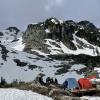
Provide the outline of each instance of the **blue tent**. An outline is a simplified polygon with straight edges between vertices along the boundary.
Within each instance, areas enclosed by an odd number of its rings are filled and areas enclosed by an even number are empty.
[[[79,87],[79,85],[75,78],[68,78],[68,80],[67,78],[63,84],[63,87],[68,89],[72,89],[77,87],[78,89]]]

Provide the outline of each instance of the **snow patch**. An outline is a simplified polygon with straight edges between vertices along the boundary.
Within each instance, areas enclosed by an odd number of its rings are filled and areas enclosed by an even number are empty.
[[[50,30],[48,29],[45,30],[46,33],[50,33]]]
[[[58,45],[60,45],[60,43],[55,41],[56,40],[49,39],[45,39],[46,41],[45,45],[46,43],[49,47],[47,48],[51,51],[50,52],[51,55],[58,54],[62,54],[60,46]],[[60,47],[58,47],[57,47],[51,43],[55,43],[57,45]]]
[[[35,51],[36,52],[40,55],[46,56],[50,54],[48,54],[44,53],[38,50],[32,49],[31,50],[31,51]]]
[[[94,70],[95,72],[96,70],[100,78],[100,68],[95,67]]]
[[[100,68],[95,67],[94,70],[98,72],[99,74],[100,72]]]
[[[80,64],[76,64],[72,66],[70,70],[78,70],[79,71],[81,69],[87,67],[84,65]]]
[[[22,37],[17,39],[19,39],[19,40],[16,45],[17,46],[11,47],[14,48],[14,49],[19,51],[23,51],[23,50],[25,46],[26,45],[22,43]]]
[[[82,27],[81,25],[80,30],[84,29],[83,25]]]
[[[58,23],[55,19],[51,19],[52,22],[56,24],[58,24]]]
[[[0,100],[54,100],[50,98],[37,93],[30,91],[23,90],[13,89],[0,89]]]
[[[88,96],[84,96],[80,98],[82,99],[80,100],[100,100],[100,97],[96,97],[94,96],[95,97],[90,96],[92,97]]]
[[[32,23],[32,25],[35,25],[39,23],[37,23]]]

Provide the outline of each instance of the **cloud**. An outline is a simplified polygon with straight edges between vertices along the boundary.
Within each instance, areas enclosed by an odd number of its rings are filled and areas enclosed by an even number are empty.
[[[48,0],[46,5],[45,6],[45,10],[48,11],[52,10],[52,8],[56,6],[57,7],[63,6],[62,5],[64,1],[65,0]]]
[[[99,27],[100,27],[100,4],[100,0],[0,0],[0,30],[3,29],[4,29],[10,26],[16,26],[21,29],[22,29],[28,25],[28,24],[33,23],[39,22],[43,21],[48,18],[53,17],[64,20],[73,20],[75,21],[88,20],[92,22]]]

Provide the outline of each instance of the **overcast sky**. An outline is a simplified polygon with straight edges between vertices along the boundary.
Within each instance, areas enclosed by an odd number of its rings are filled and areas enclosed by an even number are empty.
[[[0,30],[2,30],[10,26],[16,26],[21,29],[25,29],[28,24],[31,23],[35,23],[41,21],[43,21],[47,18],[51,17],[55,17],[59,19],[66,20],[72,20],[77,21],[84,20],[88,20],[92,22],[98,27],[100,27],[100,0],[0,0]]]

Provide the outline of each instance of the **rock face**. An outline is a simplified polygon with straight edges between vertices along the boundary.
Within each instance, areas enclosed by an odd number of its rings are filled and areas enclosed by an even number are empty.
[[[45,43],[45,39],[50,39],[55,40],[59,42],[61,41],[65,43],[64,44],[70,48],[71,49],[76,50],[76,48],[72,42],[71,40],[73,39],[72,36],[73,32],[74,34],[74,30],[75,30],[73,25],[76,24],[72,21],[68,21],[67,23],[67,21],[61,24],[57,19],[52,18],[48,19],[44,22],[42,23],[32,25],[34,24],[32,24],[28,25],[27,29],[23,37],[24,41],[22,41],[26,43],[26,51],[29,48],[31,48],[39,50],[41,49],[41,51],[45,52],[45,53],[49,51],[50,50],[48,50],[46,45],[44,45]],[[69,26],[69,23],[73,24]]]
[[[82,38],[84,38],[88,41],[90,42],[88,43],[92,43],[92,44],[100,46],[100,40],[99,42],[100,37],[100,33],[99,33],[97,28],[91,23],[88,21],[82,21],[77,24],[82,28],[80,29],[79,30],[76,35]]]
[[[62,43],[69,49],[74,51],[79,49],[88,48],[94,50],[98,52],[98,48],[92,46],[95,45],[100,46],[100,34],[99,29],[96,28],[93,24],[88,21],[82,21],[77,23],[71,20],[61,22],[55,18],[50,18],[43,22],[36,24],[32,24],[28,25],[27,29],[24,34],[23,37],[23,43],[27,44],[26,45],[24,50],[28,52],[32,52],[37,50],[43,52],[43,53],[52,54],[51,52],[56,49],[57,50],[55,54],[59,53],[64,53],[64,51],[63,51],[60,43]],[[86,40],[86,42],[84,43],[83,43],[82,39]],[[87,42],[87,44],[85,44],[85,43]]]
[[[41,24],[34,25],[30,24],[27,29],[24,36],[23,35],[24,40],[23,41],[26,45],[25,51],[26,50],[32,48],[44,51],[44,52],[48,52],[48,51],[44,44],[43,43],[44,39],[46,35],[46,34],[43,28],[45,27],[41,26],[39,25]]]

